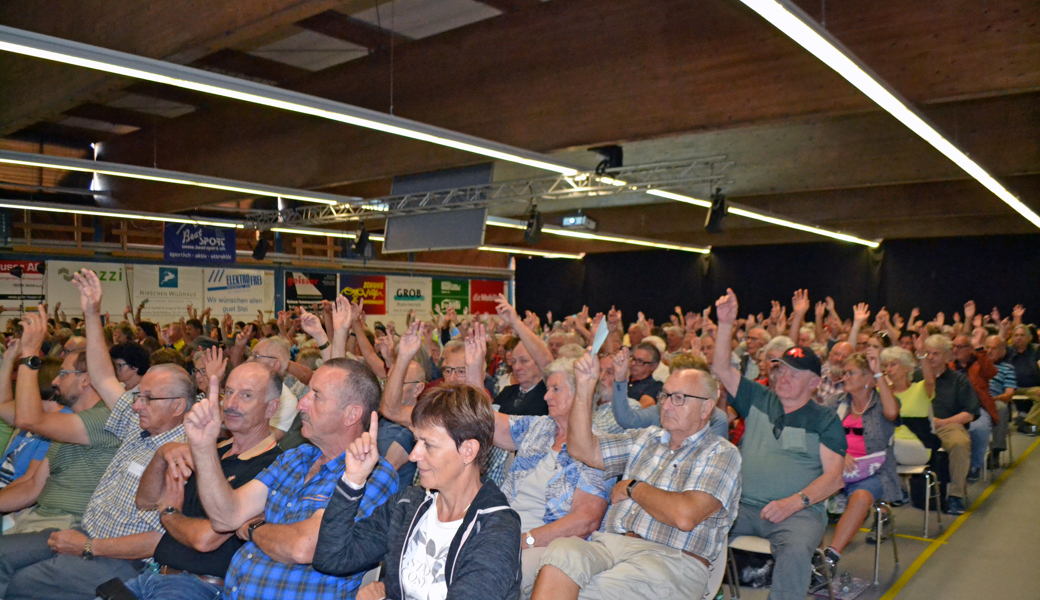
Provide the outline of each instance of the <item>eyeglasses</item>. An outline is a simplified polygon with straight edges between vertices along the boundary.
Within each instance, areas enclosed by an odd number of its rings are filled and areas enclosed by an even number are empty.
[[[425,384],[425,381],[421,381],[417,380],[418,381],[407,381],[403,383],[403,385],[418,384]]]
[[[859,374],[861,373],[856,371],[850,370],[844,370],[842,373],[842,377],[851,377]]]
[[[62,369],[58,371],[57,378],[63,378],[69,375],[76,374],[81,374],[86,373],[86,371],[78,370],[73,370]]]
[[[130,366],[126,363],[121,361],[114,363],[114,367],[116,370],[120,370],[124,368]]]
[[[179,397],[155,397],[147,395],[142,394],[137,396],[137,400],[140,400],[143,404],[148,404],[154,401],[161,400],[172,400],[181,398]]]
[[[687,401],[687,399],[695,399],[704,401],[713,399],[709,398],[677,392],[669,393],[662,390],[657,397],[658,404],[662,404],[669,399],[674,406],[683,406]]]
[[[259,359],[263,359],[278,360],[278,357],[271,356],[267,355],[263,355],[255,352],[251,354],[251,358],[255,360]]]
[[[652,364],[652,362],[651,361],[647,361],[633,357],[631,360],[632,363],[638,366],[646,366]]]
[[[466,372],[466,367],[442,367],[442,371],[445,377],[448,377],[454,375],[465,376]]]

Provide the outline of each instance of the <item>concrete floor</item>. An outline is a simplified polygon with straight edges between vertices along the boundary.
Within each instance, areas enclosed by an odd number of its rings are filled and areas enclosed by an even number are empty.
[[[938,543],[923,539],[923,512],[908,505],[895,509],[900,563],[895,566],[889,540],[882,544],[879,585],[868,587],[857,600],[1040,600],[1040,586],[1036,575],[1040,570],[1040,524],[1035,513],[1040,492],[1040,450],[1019,461],[1012,470],[1000,469],[994,474],[992,490],[986,493],[992,482],[984,480],[971,485],[968,491],[974,507],[962,520],[944,514],[941,531],[936,525],[934,511],[931,518],[931,535]],[[854,577],[873,581],[874,547],[865,543],[866,533],[860,533],[846,549],[839,564],[839,572],[848,572]],[[1016,434],[1012,442],[1016,462],[1039,439]],[[769,591],[741,588],[741,600],[766,600]],[[952,534],[942,537],[952,528]]]

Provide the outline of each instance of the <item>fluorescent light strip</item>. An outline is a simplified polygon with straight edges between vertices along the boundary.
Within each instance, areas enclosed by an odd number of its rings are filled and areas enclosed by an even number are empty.
[[[537,256],[546,258],[581,259],[585,256],[585,253],[573,253],[549,251],[545,251],[533,249],[521,248],[506,246],[480,246],[477,250],[512,254],[516,254]]]
[[[596,240],[617,243],[706,254],[710,252],[710,247],[701,247],[675,244],[642,238],[598,233],[567,229],[558,226],[544,225],[541,232],[566,237]],[[486,221],[487,225],[516,229],[526,229],[526,225],[520,221],[498,217],[489,216]]]
[[[358,198],[311,192],[290,188],[286,188],[160,169],[89,160],[12,151],[0,150],[0,163],[85,172],[93,172],[111,176],[122,177],[223,190],[268,197],[281,198],[332,205],[358,202]]]
[[[834,70],[881,107],[961,168],[1035,226],[1040,227],[1040,217],[993,178],[989,173],[950,142],[913,107],[893,90],[889,89],[866,65],[862,63],[845,47],[794,4],[785,0],[740,0],[746,5],[759,14],[785,34]]]
[[[27,202],[4,200],[0,202],[0,208],[71,214],[75,214],[116,218],[202,225],[229,228],[244,228],[244,224],[228,221],[190,218],[158,213],[150,213],[112,209],[94,209],[75,206],[37,202]]]
[[[780,218],[739,207],[731,206],[727,208],[727,213],[776,225],[848,242],[864,245],[875,249],[880,245],[878,241],[867,240],[850,235],[824,229]],[[647,193],[698,206],[710,208],[711,202],[667,191],[654,189],[646,191]]]
[[[554,161],[547,156],[506,145],[358,107],[228,76],[25,31],[0,25],[0,49],[11,52],[174,86],[332,120],[436,144],[501,160],[525,165],[570,176],[580,172],[575,167]]]
[[[586,253],[573,253],[510,247],[506,246],[480,246],[477,250],[503,253],[532,255],[550,258],[582,259]],[[269,231],[301,235],[322,236],[351,239],[356,238],[356,233],[343,231],[306,228],[272,227]],[[375,241],[384,242],[384,236],[379,234],[370,234],[370,239]]]

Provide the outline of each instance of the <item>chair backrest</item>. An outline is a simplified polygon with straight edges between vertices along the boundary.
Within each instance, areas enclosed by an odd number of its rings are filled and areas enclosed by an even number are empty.
[[[728,548],[723,545],[723,549],[709,567],[709,579],[704,593],[701,600],[712,600],[720,587],[725,574],[728,555]]]

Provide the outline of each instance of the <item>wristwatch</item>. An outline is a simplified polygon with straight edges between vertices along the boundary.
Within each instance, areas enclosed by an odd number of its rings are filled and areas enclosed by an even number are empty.
[[[85,560],[93,560],[94,554],[92,551],[92,539],[87,537],[82,554],[82,558]]]
[[[811,501],[809,497],[805,493],[800,491],[799,494],[802,502],[803,508],[807,508],[811,506]]]
[[[640,483],[640,481],[635,479],[630,482],[626,488],[626,494],[631,500],[631,493],[636,484]]]
[[[179,510],[173,506],[168,506],[159,512],[160,517],[175,513],[179,513]]]
[[[527,534],[524,540],[528,547],[534,547],[536,541],[534,537],[532,536],[530,532],[527,532]]]
[[[247,529],[247,536],[250,542],[253,542],[253,536],[255,529],[264,524],[266,524],[266,519],[261,519],[249,525]]]
[[[39,370],[42,364],[42,360],[36,355],[24,358],[19,361],[19,365],[24,365],[28,367],[33,370]]]

